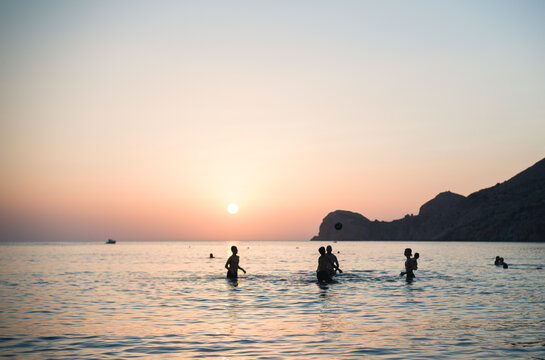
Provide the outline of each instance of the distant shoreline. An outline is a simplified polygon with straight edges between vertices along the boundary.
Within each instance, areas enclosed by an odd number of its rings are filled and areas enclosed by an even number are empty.
[[[310,241],[437,241],[484,242],[545,242],[545,158],[506,181],[465,196],[446,191],[441,193],[421,206],[418,215],[409,214],[402,218],[388,222],[376,220],[372,221],[359,213],[345,210],[338,210],[331,212],[322,220],[318,235],[313,237]]]

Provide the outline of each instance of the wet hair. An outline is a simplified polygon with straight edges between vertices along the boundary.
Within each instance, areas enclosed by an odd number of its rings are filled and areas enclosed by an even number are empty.
[[[326,249],[328,253],[329,252],[332,252],[332,248],[329,244]]]
[[[232,253],[235,254],[239,251],[238,250],[236,246],[232,246],[231,249]]]
[[[325,249],[323,246],[319,248],[319,253],[322,255],[326,254],[325,253]]]
[[[406,248],[404,252],[404,256],[409,257],[410,257],[412,253],[412,249],[410,248]]]

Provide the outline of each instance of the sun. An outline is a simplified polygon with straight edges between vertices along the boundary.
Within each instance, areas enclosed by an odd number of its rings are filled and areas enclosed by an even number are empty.
[[[239,206],[235,203],[230,203],[227,208],[227,211],[231,214],[236,214],[238,212],[239,208]]]

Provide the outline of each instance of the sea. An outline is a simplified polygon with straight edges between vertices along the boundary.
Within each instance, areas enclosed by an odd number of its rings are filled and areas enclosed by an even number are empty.
[[[5,243],[0,245],[0,357],[8,359],[410,359],[545,359],[545,243],[439,242],[371,242],[249,241],[121,242],[116,244],[67,242],[49,243]],[[330,284],[319,284],[316,279],[318,248],[331,244],[343,271]],[[240,265],[248,272],[235,281],[227,280],[224,266],[233,244],[239,248]],[[399,275],[404,266],[403,250],[408,247],[420,254],[415,278],[411,282]],[[508,269],[494,265],[495,256],[504,257]]]

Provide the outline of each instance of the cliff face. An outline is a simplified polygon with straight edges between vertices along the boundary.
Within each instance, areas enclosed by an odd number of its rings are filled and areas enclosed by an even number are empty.
[[[536,241],[545,242],[545,158],[538,163],[503,183],[472,193],[467,197],[449,192],[440,193],[433,199],[421,206],[419,214],[390,222],[372,221],[357,213],[338,210],[330,213],[323,219],[318,235],[311,240],[424,240],[447,241]],[[334,225],[339,222],[343,225],[339,231]]]

